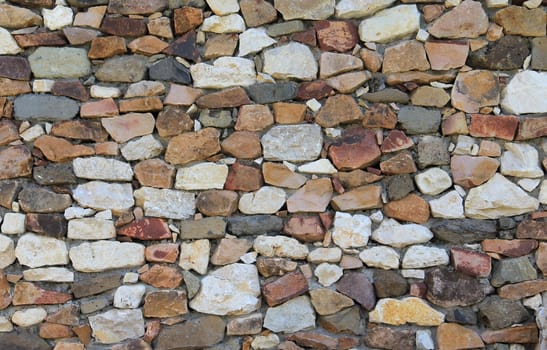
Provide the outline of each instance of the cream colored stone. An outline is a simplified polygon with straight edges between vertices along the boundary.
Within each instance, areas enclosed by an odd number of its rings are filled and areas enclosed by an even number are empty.
[[[444,322],[444,314],[435,310],[424,301],[422,299],[414,297],[408,297],[400,300],[390,298],[380,299],[377,303],[373,311],[369,312],[369,321],[376,323],[384,323],[392,325],[403,325],[407,323],[412,323],[421,326],[437,326]]]
[[[256,83],[256,75],[254,62],[248,59],[236,57],[220,57],[211,65],[204,63],[199,63],[191,66],[190,69],[194,83],[194,87],[201,88],[205,88],[220,89],[235,86],[248,86]]]
[[[391,269],[399,269],[400,257],[398,252],[392,248],[383,246],[376,246],[369,248],[365,249],[359,254],[359,258],[369,267],[381,268],[386,270]]]
[[[224,189],[224,184],[228,175],[228,166],[224,164],[217,164],[209,162],[204,162],[185,167],[179,168],[177,172],[175,183],[175,188],[185,190],[196,190],[219,189]]]
[[[525,193],[522,189],[497,172],[492,178],[482,185],[471,189],[468,194],[465,200],[465,213],[466,217],[478,219],[496,219],[505,216],[511,216],[518,215],[537,210],[539,206],[539,201]]]
[[[227,15],[233,13],[237,13],[240,9],[239,5],[238,0],[207,0],[207,3],[213,12],[217,15]]]
[[[537,150],[532,146],[527,144],[513,143],[507,142],[505,146],[506,151],[502,154],[500,172],[504,175],[508,176],[532,178],[541,178],[544,174],[539,164],[539,158]]]
[[[308,163],[302,165],[298,167],[298,172],[312,174],[333,174],[338,172],[336,168],[332,165],[331,160],[324,158]]]
[[[115,241],[99,241],[91,243],[86,242],[71,248],[69,252],[70,259],[75,270],[82,272],[100,272],[112,269],[125,268],[139,266],[145,263],[144,254],[144,246],[140,244],[127,242],[128,243],[122,243]]]
[[[429,240],[433,238],[433,234],[427,227],[417,224],[405,224],[403,225],[392,219],[386,218],[372,234],[372,239],[382,244],[388,245],[397,248],[402,248],[409,245],[428,242]]]
[[[41,322],[46,318],[47,314],[46,309],[39,307],[35,308],[31,308],[15,311],[12,316],[11,321],[18,326],[26,328],[37,324]]]
[[[224,16],[220,16],[214,15],[204,19],[201,30],[205,32],[222,33],[240,33],[246,30],[245,23],[242,17],[238,14],[231,14]]]
[[[258,309],[261,303],[260,298],[260,285],[258,276],[258,272],[255,265],[250,265],[237,263],[222,267],[212,272],[202,279],[200,291],[190,302],[190,307],[199,312],[218,315],[241,315],[250,313]]]
[[[15,55],[21,52],[22,50],[12,36],[9,31],[1,27],[0,28],[0,55]]]
[[[117,288],[114,295],[114,299],[113,303],[114,307],[121,309],[133,309],[138,308],[141,303],[143,297],[145,293],[146,289],[145,285],[141,284],[134,285],[124,285]]]
[[[386,43],[406,36],[417,32],[419,29],[420,14],[415,4],[410,5],[400,5],[380,11],[373,16],[362,21],[359,26],[359,34],[362,41],[369,42],[373,42]]]
[[[423,172],[415,175],[414,179],[420,191],[425,194],[431,195],[435,195],[439,194],[452,186],[452,181],[450,175],[445,171],[439,168],[431,168]]]
[[[238,56],[245,56],[249,54],[253,54],[259,52],[265,48],[270,46],[276,43],[276,40],[273,39],[266,34],[266,28],[251,28],[239,35],[239,51]]]
[[[146,216],[162,217],[167,218],[183,220],[192,217],[195,212],[195,194],[190,192],[166,189],[157,189],[149,187],[142,187],[134,192],[136,204],[144,209]]]
[[[74,282],[74,273],[70,270],[66,268],[60,267],[47,267],[43,268],[28,269],[23,271],[23,276],[24,280],[29,281],[52,282],[58,282],[69,283]]]
[[[309,253],[308,247],[306,245],[299,243],[296,239],[284,236],[268,236],[263,235],[256,237],[254,242],[253,249],[260,254],[267,257],[282,257],[301,260],[302,259],[306,259]]]
[[[538,199],[541,204],[547,204],[547,180],[543,180],[541,185]]]
[[[71,239],[88,240],[95,240],[115,238],[116,236],[116,230],[113,221],[94,218],[82,218],[78,219],[69,220],[67,237]]]
[[[430,200],[429,204],[432,216],[440,218],[450,219],[465,218],[464,214],[463,199],[457,191],[453,190],[444,195],[438,199]]]
[[[129,161],[140,160],[144,160],[152,158],[159,156],[162,152],[164,148],[161,142],[152,135],[146,135],[132,140],[123,145],[120,149],[122,155],[125,159]]]
[[[185,242],[181,243],[180,250],[179,266],[185,270],[193,270],[197,272],[202,275],[205,275],[207,272],[207,268],[209,263],[210,249],[210,244],[209,240],[205,239],[200,239],[192,242],[186,243]]]
[[[19,213],[6,213],[2,221],[1,232],[4,234],[20,234],[25,232],[25,214]]]
[[[72,195],[79,205],[92,208],[98,210],[104,210],[108,209],[124,211],[130,208],[135,204],[133,197],[131,184],[108,183],[100,181],[91,181],[79,185],[73,190]]]
[[[501,107],[505,113],[512,114],[543,113],[547,112],[547,72],[538,72],[530,70],[525,70],[514,75],[505,88],[502,93]]]
[[[65,241],[45,236],[37,235],[32,233],[28,233],[19,238],[15,250],[15,254],[20,264],[33,268],[50,265],[66,265],[68,262],[68,252]]]
[[[32,142],[38,138],[39,137],[45,134],[45,132],[42,126],[38,124],[36,124],[29,128],[24,131],[24,132],[20,133],[21,138],[26,142]]]
[[[351,215],[350,213],[336,212],[335,216],[334,225],[332,236],[334,243],[343,249],[366,246],[371,234],[371,219],[364,215],[360,214]]]
[[[326,287],[330,286],[336,282],[342,277],[343,273],[343,269],[337,265],[333,264],[325,263],[321,263],[315,268],[314,273],[319,282],[322,286]]]
[[[383,9],[388,7],[393,4],[396,0],[340,0],[336,6],[336,17],[341,18],[361,18],[369,16]]]
[[[257,191],[250,193],[245,193],[240,197],[239,204],[239,209],[242,213],[250,215],[253,214],[274,214],[285,204],[286,198],[286,194],[284,190],[273,186],[263,186]]]
[[[112,158],[96,157],[88,157],[84,158],[77,158],[73,160],[72,164],[75,175],[80,178],[97,180],[118,181],[131,181],[133,177],[133,171],[130,164]]]
[[[293,42],[288,43],[288,44],[264,51],[264,64],[263,71],[276,79],[288,79],[311,80],[316,78],[318,70],[318,65],[309,47],[303,44]]]
[[[272,331],[273,332],[278,332],[293,333],[301,330],[315,327],[315,313],[308,297],[306,296],[300,296],[290,300],[285,303],[275,307],[268,308],[265,315],[263,327]]]
[[[68,26],[72,25],[73,17],[73,12],[71,8],[66,6],[62,6],[58,5],[54,9],[50,10],[46,8],[42,9],[44,24],[49,30],[54,31],[62,28]]]
[[[113,98],[117,98],[121,96],[121,92],[119,88],[115,87],[109,87],[97,85],[92,85],[90,89],[90,93],[91,97],[101,99]]]
[[[415,245],[408,248],[403,258],[402,263],[402,267],[405,269],[414,269],[423,268],[441,265],[447,265],[449,262],[449,257],[447,253],[444,249],[435,247],[430,247],[419,245]]]
[[[14,262],[16,258],[15,254],[14,243],[12,239],[4,235],[0,235],[0,269],[4,269],[10,265]]]
[[[342,250],[336,247],[334,248],[317,248],[310,252],[307,259],[309,262],[317,264],[325,262],[332,263],[337,263],[341,260],[342,256]]]
[[[142,337],[145,331],[143,315],[141,309],[136,309],[120,310],[114,309],[103,313],[95,315],[89,317],[89,323],[93,332],[93,336],[98,343],[111,344],[120,342],[126,339],[130,339]]]

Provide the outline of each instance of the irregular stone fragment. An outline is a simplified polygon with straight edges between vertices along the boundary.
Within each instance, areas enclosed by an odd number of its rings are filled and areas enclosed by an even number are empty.
[[[116,36],[108,36],[106,37],[100,37],[94,38],[91,42],[90,51],[89,49],[88,56],[91,59],[102,59],[111,57],[123,54],[127,51],[125,42],[124,38]]]
[[[144,264],[144,245],[133,243],[122,243],[114,241],[98,241],[91,243],[83,243],[78,246],[72,247],[69,252],[70,259],[75,270],[83,272],[99,272],[113,269],[138,266]]]
[[[168,107],[158,114],[156,121],[156,128],[160,137],[176,136],[184,132],[193,130],[193,122],[191,118],[184,112],[180,109]],[[168,98],[166,96],[166,104]]]
[[[244,159],[254,159],[259,157],[262,153],[259,136],[256,133],[247,131],[236,131],[228,137],[222,141],[221,146],[223,152],[234,157]]]
[[[120,275],[115,274],[102,274],[101,276],[89,278],[74,282],[71,288],[72,292],[76,298],[81,298],[97,294],[116,288],[121,285]]]
[[[353,49],[358,40],[357,28],[351,22],[343,21],[320,21],[316,23],[315,28],[320,48],[325,51],[332,51],[345,52]]]
[[[515,326],[499,330],[488,330],[482,333],[481,337],[486,344],[503,343],[515,343],[519,344],[536,343],[538,342],[538,329],[536,324],[529,324],[527,325],[519,326]]]
[[[134,202],[131,185],[129,184],[123,184],[107,183],[100,181],[91,181],[77,186],[72,193],[73,197],[80,205],[93,208],[99,210],[106,210],[110,209],[115,210],[124,210],[133,206]]]
[[[25,305],[39,305],[62,304],[72,299],[72,295],[68,293],[59,292],[43,289],[30,282],[16,282],[13,293],[13,300],[12,302],[14,306]]]
[[[224,337],[226,324],[219,316],[201,316],[186,322],[167,327],[163,327],[156,341],[156,348],[159,350],[182,349],[197,349],[210,347],[222,341]]]
[[[539,201],[525,193],[522,189],[508,180],[500,174],[496,174],[483,185],[474,188],[470,190],[465,201],[465,211],[467,217],[484,219],[491,218],[498,218],[501,216],[510,216],[517,215],[538,209]],[[503,193],[499,191],[501,185],[504,189]]]
[[[139,305],[145,292],[145,286],[141,284],[136,284],[132,285],[125,285],[118,287],[114,295],[114,300],[113,304],[115,308],[122,309],[133,309],[138,308]]]
[[[32,281],[55,282],[74,282],[74,273],[66,268],[56,267],[50,267],[46,268],[42,268],[30,269],[23,271],[23,278],[27,281]]]
[[[371,221],[367,216],[358,214],[353,216],[347,213],[337,212],[335,217],[332,235],[335,244],[344,249],[366,246],[371,232]]]
[[[261,301],[257,298],[260,294],[260,287],[258,279],[258,273],[255,266],[242,264],[232,264],[220,268],[214,271],[201,280],[202,286],[199,293],[194,297],[190,303],[190,307],[200,312],[217,315],[239,315],[248,313],[257,309]],[[226,290],[234,291],[231,293],[225,293]]]
[[[293,78],[301,80],[312,80],[316,78],[318,69],[317,63],[312,53],[308,47],[300,43],[290,42],[289,44],[272,49],[266,50],[264,53],[264,66],[263,71],[268,74],[277,79],[288,79]]]
[[[145,59],[141,56],[134,55],[130,56],[120,56],[107,59],[98,69],[94,76],[101,81],[110,82],[124,82],[128,83],[137,82],[143,79],[147,70]]]
[[[154,240],[167,239],[171,238],[171,233],[166,222],[164,220],[157,218],[145,218],[138,220],[134,221],[118,229],[117,233],[120,235],[126,236],[134,238],[141,240]]]
[[[263,0],[241,0],[239,4],[243,17],[248,27],[257,27],[275,21],[277,17],[277,12],[275,8],[268,2]]]
[[[28,308],[30,309],[20,310],[15,312],[12,316],[12,322],[17,325],[21,327],[29,327],[33,325],[37,324],[43,321],[47,317],[47,312],[42,308]]]
[[[325,19],[334,14],[334,8],[335,4],[333,0],[323,0],[312,2],[304,0],[291,1],[285,0],[276,0],[274,3],[275,8],[282,14],[284,20],[298,19],[317,20]]]
[[[7,267],[12,264],[16,260],[16,256],[14,248],[14,243],[12,239],[4,235],[0,235],[0,267],[3,269]],[[3,306],[4,302],[2,299],[4,296],[0,297],[1,303],[0,301],[0,306]],[[9,297],[9,293],[8,291],[7,296],[11,301],[11,297]],[[1,289],[4,289],[2,285]]]
[[[76,78],[85,76],[91,73],[90,63],[87,57],[87,53],[84,49],[67,47],[63,48],[43,47],[39,47],[33,54],[29,56],[29,62],[34,76],[38,78]]]
[[[323,212],[326,208],[331,199],[333,191],[331,181],[325,177],[324,179],[308,180],[304,186],[299,189],[287,199],[287,208],[289,212]]]
[[[483,290],[478,280],[474,278],[455,271],[450,271],[445,268],[434,268],[427,273],[425,281],[427,288],[427,292],[426,296],[429,301],[444,308],[448,308],[458,306],[468,306],[479,302],[484,299],[485,295]]]
[[[314,160],[319,156],[322,146],[322,138],[320,126],[312,124],[301,124],[299,125],[280,125],[272,127],[269,131],[262,136],[261,141],[263,148],[263,155],[266,160],[282,160],[298,162]]]
[[[207,267],[209,262],[210,248],[210,244],[209,240],[203,239],[198,240],[187,243],[182,243],[180,248],[181,252],[180,253],[179,266],[186,270],[193,270],[204,276],[207,272]]]
[[[382,69],[382,73],[403,72],[413,70],[419,70],[421,71],[428,70],[430,66],[427,60],[425,50],[423,44],[415,40],[410,40],[408,41],[404,41],[396,45],[386,48],[384,55]]]
[[[137,309],[121,310],[114,309],[109,311],[89,317],[90,325],[93,331],[93,336],[99,343],[108,344],[117,343],[127,339],[140,337],[144,335],[144,323],[142,311]]]
[[[150,269],[140,275],[139,279],[145,283],[150,285],[156,288],[164,288],[175,289],[179,287],[183,279],[182,273],[177,269],[173,267],[162,265],[153,265]]]
[[[163,318],[180,316],[188,313],[187,300],[186,292],[180,291],[170,290],[168,291],[163,291],[151,292],[146,295],[144,301],[143,312],[145,317],[158,317]]]
[[[152,65],[149,69],[149,75],[150,79],[168,81],[183,84],[189,84],[192,82],[192,78],[189,69],[171,57],[169,57],[158,61]]]
[[[73,239],[94,240],[114,238],[116,234],[114,224],[111,220],[107,220],[95,218],[82,218],[78,219],[73,219],[69,221],[68,228],[68,233],[67,237]]]
[[[32,171],[32,156],[29,150],[24,146],[11,146],[13,147],[8,147],[0,151],[0,163],[4,165],[0,170],[0,180],[22,177],[31,175]]]
[[[284,82],[279,81],[274,84],[269,82],[265,83],[260,83],[254,84],[246,88],[247,93],[255,103],[262,104],[266,104],[281,101],[290,100],[296,98],[297,88],[297,83],[288,81]]]
[[[474,68],[497,70],[511,70],[521,68],[526,58],[530,53],[528,41],[521,37],[507,35],[481,49],[472,52],[469,56],[467,64]]]
[[[265,182],[271,185],[280,187],[284,187],[292,189],[296,189],[302,186],[307,181],[306,177],[300,174],[294,172],[289,169],[285,165],[271,162],[264,162],[262,168],[262,170]]]
[[[268,36],[265,28],[251,28],[240,34],[239,39],[239,52],[238,56],[244,56],[255,53],[259,52],[263,49],[272,45],[276,43],[276,41]]]
[[[124,0],[113,0],[109,2],[108,11],[110,13],[115,13],[125,15],[132,15],[136,14],[140,15],[151,14],[155,12],[160,12],[168,6],[168,2],[165,0],[158,0],[148,1],[141,3],[135,3],[130,1]]]
[[[263,277],[280,276],[292,271],[295,271],[297,267],[297,263],[291,260],[283,258],[272,258],[259,256],[256,263],[258,271]]]
[[[491,252],[501,254],[510,257],[518,257],[526,255],[538,247],[538,242],[534,240],[524,239],[503,240],[499,239],[487,239],[482,242],[482,246],[483,250],[487,252]]]
[[[167,147],[165,157],[167,162],[177,165],[182,165],[197,160],[203,160],[220,151],[219,134],[218,130],[211,128],[206,128],[194,133],[185,133],[171,139]]]
[[[4,332],[0,333],[0,343],[7,348],[17,350],[21,349],[42,350],[47,350],[52,348],[46,341],[35,334],[23,329],[19,329],[8,333]]]
[[[538,113],[542,113],[547,110],[547,106],[544,102],[544,87],[547,83],[547,73],[543,72],[528,71],[524,71],[516,74],[503,91],[501,105],[504,111],[515,114]]]
[[[539,166],[537,150],[532,146],[526,144],[512,143],[505,143],[505,147],[507,151],[504,152],[501,158],[501,163],[500,172],[504,175],[519,177],[534,178],[543,177],[543,171]]]
[[[100,30],[105,33],[109,34],[123,37],[127,36],[132,37],[136,37],[141,36],[146,34],[147,30],[145,22],[139,18],[131,18],[123,16],[106,16],[103,20]]]
[[[416,184],[422,193],[431,195],[435,195],[439,194],[452,186],[452,181],[449,174],[440,168],[431,168],[422,173],[418,174],[414,177]]]
[[[380,165],[380,169],[384,174],[389,175],[408,174],[413,173],[417,171],[416,165],[410,152],[406,151],[403,151],[388,159],[381,162]]]
[[[524,118],[520,121],[518,130],[516,138],[518,140],[525,140],[545,136],[547,135],[547,118],[543,117],[530,117],[528,118]]]
[[[252,243],[247,240],[243,239],[229,238],[223,238],[218,245],[211,257],[211,263],[215,265],[226,265],[230,264],[235,263],[252,247]]]
[[[353,189],[343,194],[337,196],[333,198],[331,203],[336,210],[343,211],[360,210],[367,209],[382,208],[381,195],[382,190],[380,186],[372,185],[369,186],[365,185]]]
[[[359,254],[359,258],[369,267],[375,267],[385,269],[397,269],[399,266],[399,262],[400,258],[398,253],[394,249],[387,247],[381,246],[378,246],[365,249]]]
[[[535,36],[546,36],[546,28],[547,21],[544,15],[539,8],[533,9],[529,9],[519,6],[510,6],[496,12],[494,19],[495,22],[503,27],[505,34],[510,35]]]
[[[351,272],[345,274],[338,282],[336,285],[336,290],[341,293],[349,297],[357,302],[368,311],[372,310],[376,303],[376,299],[373,286],[366,276],[363,273]]]
[[[283,236],[267,236],[261,235],[256,238],[253,247],[256,252],[267,257],[285,257],[295,259],[305,259],[309,253],[307,246],[298,242],[296,239]]]
[[[469,51],[469,46],[467,42],[461,41],[427,41],[424,45],[432,70],[446,70],[460,67],[464,65],[467,59]]]
[[[289,235],[302,241],[308,242],[321,241],[323,240],[325,234],[325,230],[318,216],[293,216],[286,222],[284,226],[283,231]]]
[[[42,18],[31,10],[20,7],[14,6],[7,4],[0,4],[0,26],[5,28],[12,29],[16,29],[35,26],[38,25],[38,26],[42,24]]]
[[[314,98],[318,100],[328,96],[333,90],[325,81],[321,80],[317,80],[310,82],[304,82],[299,85],[297,93],[297,98],[301,100],[308,100]]]
[[[383,323],[394,325],[402,325],[408,323],[414,323],[423,326],[436,326],[441,324],[444,320],[444,315],[434,309],[421,299],[413,297],[408,297],[401,300],[387,298],[379,300],[374,310],[369,313],[370,322]]]
[[[335,127],[340,124],[352,123],[358,121],[363,117],[362,113],[354,99],[348,95],[336,95],[328,98],[325,104],[315,118],[316,123],[325,128]]]
[[[479,304],[479,315],[484,323],[488,328],[498,329],[508,327],[517,323],[521,323],[529,318],[529,314],[519,301],[511,301],[499,298],[498,296],[490,296]]]
[[[411,194],[400,200],[390,202],[384,206],[384,214],[399,220],[408,221],[424,224],[428,221],[430,215],[429,210],[429,206],[425,200],[415,194]]]
[[[446,220],[432,226],[432,230],[438,238],[450,242],[457,244],[469,243],[481,241],[484,239],[495,238],[498,230],[495,221],[491,220],[480,220],[464,219],[462,220]]]
[[[497,78],[492,72],[483,70],[476,70],[472,71],[459,73],[452,89],[451,96],[452,106],[467,113],[478,113],[481,107],[497,105],[499,102],[499,83]],[[473,0],[467,0],[469,3]]]
[[[347,308],[355,304],[352,299],[340,293],[331,290],[326,288],[321,288],[310,291],[311,302],[313,306],[319,315],[331,315],[336,313],[343,309]]]
[[[358,70],[363,68],[363,62],[358,58],[351,55],[327,52],[322,52],[319,62],[320,66],[320,72],[319,77],[323,79],[346,72],[354,70]]]
[[[17,96],[14,102],[14,117],[19,120],[40,121],[57,121],[68,120],[74,118],[78,112],[78,106],[77,102],[66,97],[48,95],[28,94]]]
[[[419,21],[420,15],[416,5],[399,5],[376,13],[375,15],[362,21],[359,26],[359,34],[362,41],[369,42],[373,42],[386,43],[409,35],[418,31],[419,27]]]
[[[519,119],[514,116],[495,116],[479,114],[471,114],[471,122],[469,129],[470,134],[475,137],[495,137],[510,141],[513,140],[516,131],[519,124]]]
[[[203,20],[203,11],[202,9],[189,6],[183,6],[185,7],[175,9],[173,17],[175,34],[179,35],[184,34],[197,27],[202,24]]]
[[[374,163],[380,158],[381,152],[376,142],[375,136],[371,131],[361,128],[353,128],[345,131],[340,139],[334,142],[328,149],[329,156],[336,167],[340,170],[351,170],[365,167]]]
[[[441,197],[437,199],[429,201],[432,217],[438,217],[448,219],[453,219],[464,218],[464,213],[463,200],[461,196],[458,192],[454,190],[449,192]]]
[[[463,349],[480,348],[484,347],[484,343],[478,334],[474,331],[468,328],[459,325],[455,323],[442,323],[437,329],[437,341],[440,349]]]
[[[398,121],[407,134],[424,134],[437,132],[440,124],[441,117],[438,111],[424,108],[423,107],[405,106],[400,109],[398,116]]]
[[[413,245],[407,249],[402,261],[402,267],[408,269],[424,268],[429,267],[443,265],[447,265],[449,262],[449,257],[445,250],[441,248],[423,246],[421,245]]]
[[[322,286],[327,287],[331,285],[337,281],[342,277],[343,273],[343,269],[337,265],[333,264],[325,263],[321,263],[314,269],[314,275]]]
[[[499,287],[507,283],[516,283],[536,279],[537,275],[536,271],[531,264],[527,257],[523,256],[524,257],[513,258],[500,260],[494,267],[491,280],[491,284],[496,287]]]
[[[33,268],[42,266],[55,265],[62,265],[68,263],[68,251],[65,242],[54,238],[38,235],[31,233],[27,233],[20,238],[15,249],[15,254],[20,264]]]
[[[476,38],[487,32],[488,26],[488,18],[480,3],[472,0],[466,0],[461,3],[452,10],[444,14],[429,26],[428,30],[430,34],[437,38],[448,38],[452,39],[461,38]]]
[[[308,290],[308,282],[304,275],[299,271],[294,271],[296,272],[289,273],[272,282],[266,284],[262,286],[262,293],[269,307],[276,306],[307,292]]]
[[[292,333],[301,330],[314,327],[315,323],[315,313],[308,297],[306,296],[301,296],[275,307],[268,308],[264,320],[264,327],[274,332],[279,332]]]
[[[457,156],[453,156],[451,160],[451,167],[454,183],[467,188],[474,187],[481,185],[493,178],[500,164],[498,160],[487,157]]]
[[[99,157],[91,157],[87,158],[75,158],[72,163],[75,175],[81,178],[101,180],[120,181],[130,181],[133,177],[133,172],[129,164],[114,159],[110,159]]]
[[[193,215],[195,211],[195,195],[189,192],[165,189],[158,189],[147,187],[142,187],[134,192],[135,202],[145,210],[145,215],[150,216],[178,219],[186,219]]]
[[[411,100],[412,104],[420,106],[433,107],[441,108],[445,106],[450,100],[450,96],[442,89],[433,87],[423,86],[418,88],[413,92],[411,96]]]
[[[26,93],[30,93],[31,89],[28,82],[6,79],[8,78],[0,78],[0,88],[2,92],[0,92],[0,96],[15,96]]]
[[[379,228],[372,232],[372,239],[382,244],[389,245],[396,248],[401,248],[409,245],[428,242],[433,236],[433,234],[427,227],[416,224],[408,224],[402,225],[392,219],[386,218],[381,224]]]
[[[231,14],[224,16],[219,16],[215,15],[205,18],[200,29],[206,32],[221,33],[240,33],[245,31],[245,24],[243,18],[238,14]]]
[[[284,190],[268,186],[264,186],[257,191],[252,193],[246,193],[241,196],[239,202],[239,209],[242,213],[249,214],[272,214],[278,211],[285,203],[286,195]]]

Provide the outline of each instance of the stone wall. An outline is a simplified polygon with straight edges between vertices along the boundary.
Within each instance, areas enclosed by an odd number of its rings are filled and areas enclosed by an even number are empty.
[[[0,350],[259,349],[547,349],[547,210],[547,181],[543,180],[547,164],[547,49],[545,0],[485,0],[272,0],[0,0]]]

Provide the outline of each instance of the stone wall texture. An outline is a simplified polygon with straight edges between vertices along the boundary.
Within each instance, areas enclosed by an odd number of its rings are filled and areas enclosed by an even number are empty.
[[[0,0],[0,350],[159,350],[438,349],[547,350],[547,100],[547,0]]]

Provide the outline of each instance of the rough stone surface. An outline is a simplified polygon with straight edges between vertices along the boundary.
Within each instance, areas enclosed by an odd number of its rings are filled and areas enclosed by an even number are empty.
[[[419,28],[419,13],[415,5],[401,5],[380,11],[370,18],[361,22],[359,26],[359,33],[361,40],[366,41],[378,42],[382,43],[391,41],[417,32]]]

